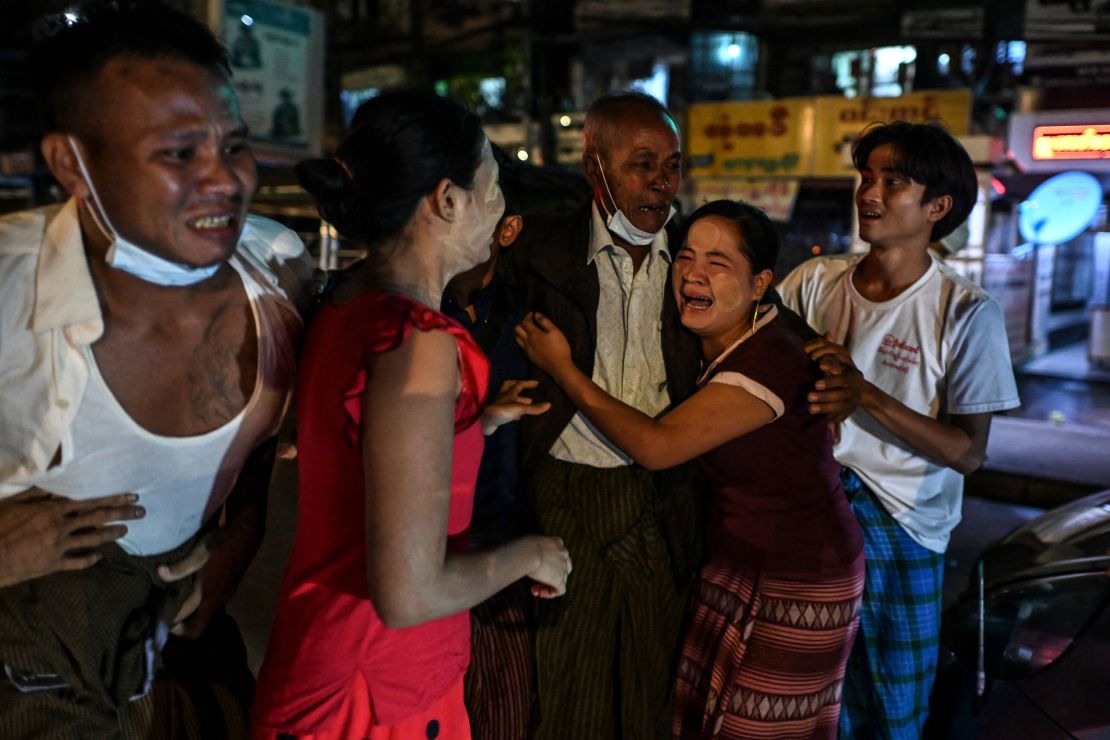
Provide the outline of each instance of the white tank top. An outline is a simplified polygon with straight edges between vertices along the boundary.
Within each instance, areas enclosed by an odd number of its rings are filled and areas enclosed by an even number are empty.
[[[227,498],[248,455],[260,443],[276,432],[294,372],[294,343],[301,322],[293,307],[256,266],[237,253],[229,261],[241,278],[251,306],[258,343],[258,366],[251,398],[239,414],[221,427],[197,436],[169,437],[150,433],[130,417],[111,392],[97,368],[91,345],[84,349],[90,366],[89,380],[74,421],[62,442],[62,462],[29,483],[51,493],[78,500],[119,493],[135,492],[147,513],[143,519],[126,522],[129,532],[117,543],[130,554],[151,555],[174,549],[194,535]]]

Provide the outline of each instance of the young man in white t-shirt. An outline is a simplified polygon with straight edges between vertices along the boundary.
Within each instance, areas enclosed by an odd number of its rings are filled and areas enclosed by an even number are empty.
[[[870,128],[856,143],[852,158],[862,177],[856,196],[861,239],[870,244],[869,253],[816,258],[800,265],[778,286],[784,301],[827,337],[806,346],[812,358],[834,355],[860,369],[860,408],[842,423],[835,453],[843,468],[843,485],[864,532],[867,576],[858,635],[845,680],[840,730],[843,738],[919,738],[924,725],[937,660],[944,554],[950,533],[960,519],[964,476],[979,467],[985,454],[992,412],[1019,406],[1000,306],[989,295],[930,256],[929,243],[943,238],[965,220],[976,200],[977,181],[970,157],[941,126],[898,122]]]

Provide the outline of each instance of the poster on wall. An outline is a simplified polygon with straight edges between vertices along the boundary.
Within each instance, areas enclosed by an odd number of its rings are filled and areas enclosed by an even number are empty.
[[[224,42],[228,50],[233,75],[232,80],[251,139],[266,149],[302,156],[319,153],[321,147],[322,103],[319,92],[322,87],[322,17],[312,9],[264,0],[225,0],[221,21]]]

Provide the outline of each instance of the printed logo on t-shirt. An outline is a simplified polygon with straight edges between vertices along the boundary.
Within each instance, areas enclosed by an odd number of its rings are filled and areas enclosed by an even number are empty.
[[[920,347],[913,345],[890,334],[886,334],[883,338],[881,346],[877,352],[881,355],[880,364],[898,371],[904,374],[908,372],[911,366],[916,366],[920,364]]]

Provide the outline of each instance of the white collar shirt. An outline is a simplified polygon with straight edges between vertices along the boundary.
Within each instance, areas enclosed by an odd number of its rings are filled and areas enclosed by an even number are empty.
[[[86,259],[76,201],[70,198],[65,204],[15,213],[0,218],[0,498],[27,490],[26,481],[48,469],[66,432],[72,424],[91,374],[85,350],[103,335],[104,324],[94,283]],[[273,222],[251,216],[240,242],[239,252],[264,270],[276,290],[294,302],[301,298],[300,287],[306,282],[308,263],[303,245],[294,233]]]
[[[660,232],[650,245],[649,253],[637,271],[630,255],[614,243],[599,208],[593,204],[586,263],[595,265],[599,283],[599,300],[596,313],[597,331],[592,380],[610,395],[654,418],[666,411],[670,405],[661,340],[661,317],[665,291],[669,289],[670,256],[666,231]],[[560,460],[603,468],[630,465],[632,460],[608,440],[580,413],[576,414],[551,447],[550,454]]]

